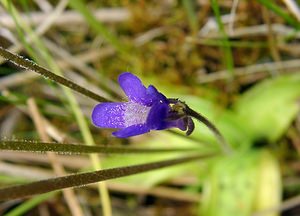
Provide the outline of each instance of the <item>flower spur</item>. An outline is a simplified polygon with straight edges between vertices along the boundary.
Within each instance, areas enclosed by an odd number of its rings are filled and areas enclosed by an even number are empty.
[[[112,133],[115,136],[119,138],[125,138],[146,133],[152,130],[162,130],[172,128],[179,128],[180,130],[187,131],[187,135],[191,134],[194,128],[194,124],[191,118],[184,113],[183,108],[183,103],[176,99],[168,99],[162,94],[152,85],[149,85],[147,89],[142,83],[138,77],[128,72],[124,72],[119,77],[119,83],[129,100],[128,102],[107,102],[96,105],[92,113],[92,121],[97,127],[121,129]]]

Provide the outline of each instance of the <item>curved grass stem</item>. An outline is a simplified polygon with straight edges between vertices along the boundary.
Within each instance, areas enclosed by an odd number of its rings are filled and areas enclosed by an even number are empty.
[[[224,137],[221,133],[212,122],[211,122],[205,117],[199,113],[193,110],[186,105],[186,112],[189,116],[193,117],[207,126],[214,134],[218,140],[222,149],[224,153],[229,154],[233,151],[231,147],[226,141]]]

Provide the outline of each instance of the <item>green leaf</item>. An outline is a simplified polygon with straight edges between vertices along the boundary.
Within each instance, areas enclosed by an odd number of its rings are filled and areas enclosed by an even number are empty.
[[[270,207],[278,206],[280,203],[281,192],[280,175],[280,169],[274,157],[267,150],[261,150],[259,151],[249,151],[237,153],[229,157],[219,158],[213,166],[209,176],[204,184],[204,189],[202,205],[200,210],[201,214],[199,215],[214,216],[230,216],[234,215],[245,216],[249,216],[253,213]]]
[[[270,152],[266,151],[262,151],[260,154],[260,158],[258,170],[259,172],[257,187],[256,192],[253,209],[254,212],[259,212],[268,209],[280,206],[282,197],[282,189],[280,169],[278,161],[274,157]],[[274,213],[266,214],[269,216],[276,216],[278,215],[275,211]]]
[[[248,126],[250,137],[253,141],[260,139],[266,139],[272,143],[282,136],[285,131],[289,126],[299,111],[299,105],[296,103],[300,96],[300,74],[291,75],[282,76],[275,78],[269,79],[258,84],[249,90],[240,97],[234,106],[239,119],[241,123]]]
[[[139,138],[131,140],[137,145],[142,148],[146,148],[155,149],[164,146],[165,148],[172,149],[188,148],[193,149],[194,147],[194,153],[198,152],[199,153],[204,154],[212,152],[216,152],[220,151],[219,147],[215,147],[208,144],[201,144],[194,140],[187,139],[184,137],[174,135],[170,133],[159,131],[152,131],[150,136],[143,140],[142,145],[140,141],[139,143]],[[150,173],[145,173],[133,176],[129,176],[124,178],[119,179],[115,179],[112,181],[125,183],[129,184],[134,185],[138,184],[139,186],[150,187],[166,181],[169,179],[178,177],[186,175],[187,173],[191,173],[196,175],[201,169],[199,163],[190,163],[186,164],[153,171]],[[131,155],[125,154],[106,158],[102,161],[105,168],[113,167],[117,167],[127,165],[133,165],[137,163],[146,163],[152,161],[163,160],[174,157],[180,157],[187,154],[186,152],[170,152],[167,154],[149,154],[145,155],[139,154]]]

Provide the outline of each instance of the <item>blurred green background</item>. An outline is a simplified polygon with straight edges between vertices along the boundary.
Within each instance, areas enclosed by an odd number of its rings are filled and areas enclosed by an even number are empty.
[[[299,159],[300,147],[300,116],[299,112],[300,86],[300,19],[299,0],[272,1],[264,0],[253,1],[231,0],[217,1],[193,0],[133,1],[126,0],[108,1],[60,0],[11,1],[0,0],[0,46],[19,54],[54,72],[63,76],[112,101],[126,101],[125,96],[116,82],[120,72],[129,71],[140,77],[145,85],[153,84],[169,98],[179,98],[212,121],[220,130],[234,150],[233,155],[222,155],[209,159],[110,181],[106,185],[110,194],[110,204],[100,200],[94,186],[74,189],[79,210],[74,212],[61,193],[48,194],[29,199],[0,203],[0,214],[17,215],[111,215],[105,209],[112,209],[112,215],[202,215],[206,216],[255,215],[299,215],[300,167]],[[44,140],[38,132],[30,114],[29,98],[34,98],[41,114],[47,121],[45,131],[49,140],[60,142],[73,142],[91,145],[126,145],[142,147],[197,147],[204,153],[219,149],[216,139],[205,126],[197,122],[195,132],[189,138],[177,130],[167,131],[153,131],[148,134],[128,139],[118,139],[111,136],[112,130],[95,128],[90,121],[90,114],[96,102],[58,85],[30,71],[24,70],[0,58],[0,135],[1,139],[34,140]],[[0,185],[4,186],[52,177],[55,175],[50,163],[44,155],[2,151],[0,155]],[[107,155],[101,158],[101,167],[108,168],[160,160],[185,154],[185,153],[154,155]],[[69,173],[100,168],[95,157],[59,155],[55,158]]]

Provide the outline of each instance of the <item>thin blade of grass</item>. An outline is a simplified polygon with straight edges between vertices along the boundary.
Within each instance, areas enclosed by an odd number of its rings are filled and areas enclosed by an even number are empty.
[[[224,62],[226,66],[229,76],[229,80],[232,80],[234,75],[233,73],[234,63],[230,46],[229,40],[225,32],[221,16],[219,7],[218,2],[217,0],[211,0],[211,5],[214,12],[219,29],[223,37],[223,38],[221,41],[224,45],[221,47],[224,54]]]
[[[274,1],[264,0],[258,0],[258,2],[281,17],[288,23],[294,27],[298,30],[300,29],[300,24],[295,18],[291,16],[280,7],[278,5],[274,4]]]
[[[43,117],[39,110],[38,106],[34,98],[30,98],[27,102],[29,111],[30,111],[30,115],[33,120],[35,126],[40,137],[42,141],[48,142],[52,141],[51,140],[46,131],[45,124],[44,120],[43,122]],[[77,199],[75,191],[71,188],[67,188],[62,191],[63,193],[64,198],[68,206],[70,211],[73,216],[84,216],[84,214],[79,203],[78,199]],[[64,166],[60,163],[59,158],[59,156],[52,152],[47,152],[46,154],[56,175],[59,176],[66,175],[66,172]]]
[[[217,154],[208,154],[204,155],[199,155],[187,156],[175,159],[171,159],[162,161],[130,166],[114,168],[90,172],[76,174],[39,181],[21,185],[4,188],[0,190],[0,201],[10,200],[20,198],[22,198],[39,194],[62,189],[72,187],[77,187],[106,180],[127,176],[144,172],[152,170],[160,169],[166,167],[202,159],[209,158],[214,156]]]
[[[57,192],[52,192],[48,193],[42,194],[27,201],[22,203],[23,204],[16,207],[8,213],[4,215],[6,216],[18,216],[23,215],[31,209],[38,205],[39,204],[47,200],[57,194]]]
[[[116,36],[109,31],[102,23],[98,21],[90,10],[86,7],[86,3],[82,0],[73,0],[69,2],[70,6],[76,10],[84,17],[86,21],[91,27],[95,32],[101,34],[103,38],[111,44],[116,50],[122,54],[129,55],[127,50],[129,50],[124,46],[126,45],[121,44]]]
[[[182,3],[185,10],[187,14],[189,23],[191,29],[193,34],[196,34],[199,29],[197,18],[197,15],[195,9],[196,6],[195,1],[189,0],[183,0]]]

